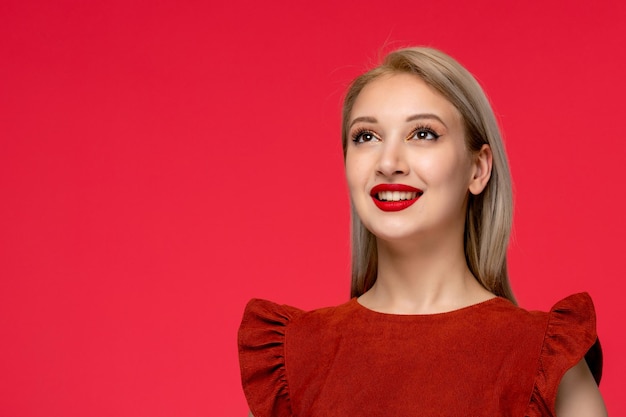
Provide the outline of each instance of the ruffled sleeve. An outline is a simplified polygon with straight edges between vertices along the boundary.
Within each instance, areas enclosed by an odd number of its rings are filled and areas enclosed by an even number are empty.
[[[246,307],[238,335],[238,345],[240,366],[243,389],[251,411],[255,417],[285,417],[292,416],[289,394],[289,387],[285,367],[285,334],[291,320],[303,311],[291,307],[279,305],[265,300],[252,299]]]
[[[540,355],[534,387],[526,417],[555,416],[555,402],[559,384],[564,374],[584,357],[597,383],[600,381],[602,369],[602,353],[596,331],[596,318],[593,303],[588,293],[581,293],[572,295],[557,303],[548,314],[548,320],[544,339]]]

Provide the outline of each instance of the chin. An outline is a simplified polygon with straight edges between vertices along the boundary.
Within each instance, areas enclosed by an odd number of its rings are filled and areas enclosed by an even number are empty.
[[[419,235],[419,230],[416,230],[414,225],[392,223],[390,224],[370,224],[372,225],[365,224],[365,227],[378,239],[391,242],[396,241],[404,241],[408,239],[417,239]]]

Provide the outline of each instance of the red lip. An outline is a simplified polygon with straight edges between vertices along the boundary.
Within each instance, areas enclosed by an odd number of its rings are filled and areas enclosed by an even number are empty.
[[[414,187],[402,184],[378,184],[369,192],[376,206],[383,211],[391,212],[396,211],[400,211],[407,208],[416,202],[423,193],[423,191]],[[377,198],[377,194],[384,191],[391,191],[412,192],[416,192],[416,197],[408,200],[392,201],[382,201]]]

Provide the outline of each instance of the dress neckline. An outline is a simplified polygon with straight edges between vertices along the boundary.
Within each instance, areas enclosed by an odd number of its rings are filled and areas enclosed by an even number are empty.
[[[504,302],[509,302],[505,298],[497,296],[474,304],[448,311],[436,313],[418,314],[401,314],[380,312],[369,308],[363,305],[359,302],[357,297],[353,297],[350,302],[357,311],[360,311],[372,317],[403,320],[410,319],[417,319],[440,318],[451,317],[459,314],[466,313]]]

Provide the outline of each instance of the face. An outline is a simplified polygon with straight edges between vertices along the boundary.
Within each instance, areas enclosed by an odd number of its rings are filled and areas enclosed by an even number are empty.
[[[475,182],[482,172],[479,157],[466,149],[464,124],[459,112],[451,103],[416,76],[409,74],[394,74],[379,77],[365,86],[355,101],[349,120],[349,134],[346,158],[346,173],[352,202],[362,222],[377,238],[391,241],[422,236],[462,236],[469,191],[480,192]]]

